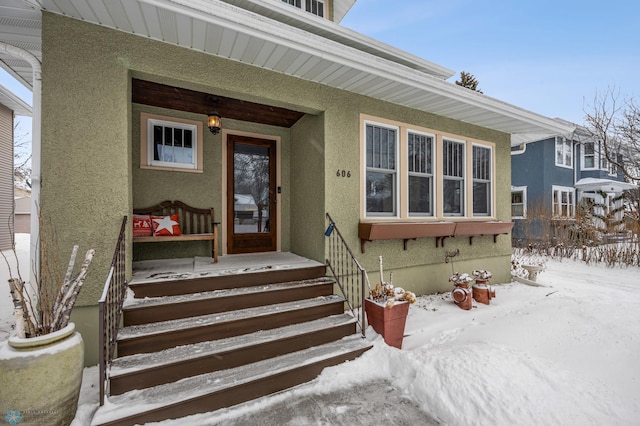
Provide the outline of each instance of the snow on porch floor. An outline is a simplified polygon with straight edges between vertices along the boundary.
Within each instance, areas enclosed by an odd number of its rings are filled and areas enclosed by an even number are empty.
[[[220,276],[261,272],[271,270],[296,269],[310,267],[323,266],[323,264],[313,260],[305,258],[289,252],[268,252],[264,253],[257,253],[220,256],[216,264],[211,257],[204,257],[149,260],[133,262],[133,271],[130,284],[179,279],[191,279],[212,276]]]

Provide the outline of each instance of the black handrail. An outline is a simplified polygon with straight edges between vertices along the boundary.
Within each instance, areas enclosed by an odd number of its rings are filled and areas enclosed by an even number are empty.
[[[365,336],[365,323],[364,308],[365,288],[364,283],[367,282],[367,275],[365,270],[356,259],[352,251],[344,239],[335,222],[332,218],[329,213],[325,214],[330,223],[324,235],[329,238],[329,245],[328,256],[326,263],[343,294],[348,305],[354,317],[357,321],[363,337]]]
[[[121,320],[122,310],[127,288],[126,275],[126,253],[125,236],[127,216],[124,216],[111,265],[101,298],[98,302],[99,308],[100,333],[99,338],[99,347],[100,401],[100,406],[104,405],[105,394],[108,394],[108,369],[115,354],[117,335]]]

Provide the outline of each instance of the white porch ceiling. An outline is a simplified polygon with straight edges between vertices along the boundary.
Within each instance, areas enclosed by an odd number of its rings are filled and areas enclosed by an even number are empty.
[[[0,0],[0,41],[24,49],[41,59],[40,14],[42,10],[232,60],[336,88],[512,134],[534,134],[549,135],[570,133],[573,128],[557,121],[447,82],[435,71],[445,69],[383,44],[324,20],[310,18],[306,26],[297,11],[277,12],[271,18],[250,11],[257,5],[254,0],[245,0],[243,8],[218,0]],[[27,62],[0,53],[1,66],[30,86],[31,70]]]

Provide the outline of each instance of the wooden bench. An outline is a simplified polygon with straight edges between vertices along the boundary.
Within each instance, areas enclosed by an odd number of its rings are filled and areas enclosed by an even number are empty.
[[[164,201],[157,205],[145,208],[137,208],[133,210],[133,214],[145,215],[168,216],[177,214],[182,235],[176,236],[139,236],[133,237],[133,243],[173,242],[178,241],[201,241],[212,240],[212,257],[216,263],[218,260],[218,223],[214,221],[214,208],[195,208],[177,200],[175,201]]]

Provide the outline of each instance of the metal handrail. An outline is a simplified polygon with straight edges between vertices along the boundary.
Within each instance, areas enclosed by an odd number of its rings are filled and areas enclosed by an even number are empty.
[[[326,216],[329,221],[329,225],[324,235],[329,238],[329,243],[328,258],[325,260],[327,265],[342,292],[349,307],[360,328],[363,338],[365,335],[365,319],[364,310],[365,288],[364,284],[367,280],[366,270],[361,266],[343,237],[336,224],[328,212]]]
[[[108,394],[108,369],[115,355],[117,335],[121,320],[122,310],[127,288],[126,275],[126,253],[125,236],[127,216],[124,216],[108,276],[100,300],[98,301],[100,326],[99,345],[100,402],[100,406],[104,405],[105,394]]]

